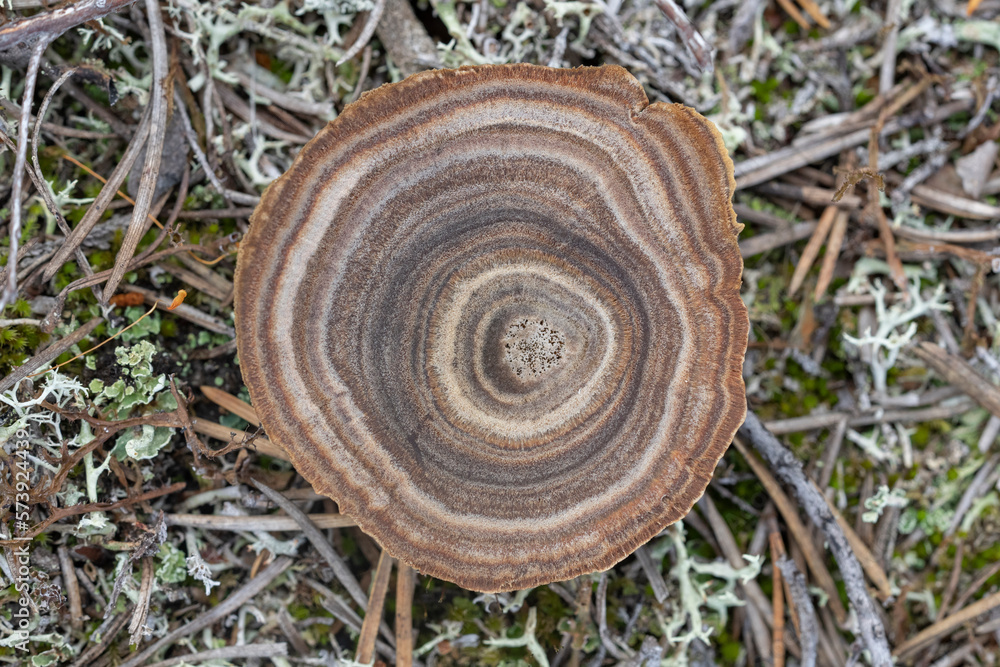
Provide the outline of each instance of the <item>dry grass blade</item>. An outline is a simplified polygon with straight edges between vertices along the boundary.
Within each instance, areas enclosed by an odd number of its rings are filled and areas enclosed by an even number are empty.
[[[168,60],[163,22],[158,0],[146,0],[146,14],[149,25],[153,83],[150,93],[151,118],[146,156],[132,217],[127,232],[117,256],[113,270],[105,289],[105,299],[114,294],[134,254],[139,242],[146,230],[147,218],[153,199],[159,174],[167,122],[168,94]]]
[[[824,14],[818,5],[814,0],[797,0],[799,4],[820,27],[824,29],[830,29],[830,24],[829,20]]]
[[[125,152],[95,200],[87,210],[83,217],[63,243],[44,270],[42,276],[43,281],[50,280],[75,251],[99,221],[116,195],[141,151],[148,135],[150,124],[149,106],[141,120]]]
[[[801,286],[809,270],[812,266],[830,230],[837,215],[837,208],[829,205],[823,212],[815,229],[806,246],[796,267],[789,286],[789,295],[794,295]]]
[[[207,398],[215,404],[231,413],[240,417],[254,426],[259,426],[260,422],[252,406],[235,396],[218,388],[206,385],[202,385],[200,389]]]
[[[252,480],[253,485],[293,519],[298,523],[303,532],[317,550],[326,560],[337,578],[357,604],[363,609],[367,609],[368,599],[343,559],[336,553],[316,525],[311,522],[306,514],[281,494],[256,480]]]
[[[783,553],[783,547],[780,546],[780,535],[773,531],[769,537],[772,568],[772,582],[773,630],[772,647],[773,663],[774,667],[783,667],[785,662],[784,607],[783,583],[780,569],[777,565],[780,548]]]
[[[262,591],[291,565],[292,559],[285,557],[279,557],[240,588],[228,595],[210,610],[191,621],[171,631],[143,650],[121,664],[120,667],[138,667],[145,664],[162,649],[170,646],[178,640],[210,627],[232,614]]]
[[[205,514],[166,514],[167,525],[200,528],[219,531],[255,531],[276,532],[301,531],[301,526],[294,518],[278,515],[250,516],[224,516]],[[337,513],[305,515],[318,529],[325,529],[355,526],[356,522],[345,515]]]
[[[984,408],[994,415],[1000,417],[1000,389],[993,385],[977,372],[970,364],[960,357],[951,354],[939,346],[928,342],[922,342],[911,348],[913,353],[932,368],[948,382],[960,388]]]
[[[782,8],[799,26],[802,30],[807,31],[811,28],[809,23],[791,0],[778,0],[778,3]]]
[[[963,625],[1000,606],[1000,591],[978,601],[936,622],[916,635],[899,644],[892,654],[901,659],[913,654],[913,652],[931,642],[942,638]]]
[[[765,465],[750,453],[741,439],[735,438],[734,443],[760,481],[771,498],[803,553],[811,571],[818,584],[829,596],[829,603],[839,623],[844,624],[847,619],[846,611],[840,602],[838,589],[818,550],[809,535],[809,531],[799,517],[797,510]]]
[[[374,661],[375,647],[375,641],[378,634],[380,624],[394,559],[383,550],[379,559],[371,589],[371,593],[358,642],[357,662],[361,664],[370,664]]]
[[[826,502],[804,474],[801,464],[763,425],[751,410],[740,433],[748,437],[767,462],[771,470],[795,491],[798,502],[823,532],[839,566],[848,597],[858,617],[860,634],[870,654],[872,664],[878,667],[891,667],[892,660],[883,623],[875,609],[865,585],[863,572],[846,538],[828,509]]]
[[[884,211],[878,201],[877,197],[873,197],[870,205],[870,209],[877,222],[880,238],[884,246],[886,256],[886,260],[889,265],[893,282],[900,291],[904,292],[908,291],[908,285],[901,261],[896,251],[894,234]]]
[[[396,641],[396,667],[413,667],[413,658],[414,639],[412,609],[414,590],[416,583],[416,572],[412,567],[400,562],[397,569],[395,629]]]
[[[822,262],[814,293],[814,300],[818,302],[825,294],[833,278],[834,272],[848,226],[849,216],[848,211],[837,210],[827,244],[825,253]]]
[[[364,26],[359,36],[347,51],[336,63],[338,66],[353,58],[365,48],[373,35],[384,12],[386,6],[387,0],[376,0],[374,6],[368,15]],[[359,79],[363,80],[364,76]]]

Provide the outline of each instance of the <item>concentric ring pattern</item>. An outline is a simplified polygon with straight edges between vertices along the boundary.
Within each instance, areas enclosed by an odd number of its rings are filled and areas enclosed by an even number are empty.
[[[680,105],[649,104],[639,83],[618,66],[561,70],[516,64],[426,72],[364,94],[303,149],[291,169],[267,190],[240,249],[236,286],[239,359],[255,406],[269,436],[286,448],[298,471],[395,556],[419,570],[478,591],[513,590],[608,568],[691,509],[746,413],[741,369],[749,325],[739,294],[742,267],[732,202],[732,165],[712,124]]]

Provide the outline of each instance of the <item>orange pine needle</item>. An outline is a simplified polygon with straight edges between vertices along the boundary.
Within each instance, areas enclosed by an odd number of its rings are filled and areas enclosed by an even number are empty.
[[[179,289],[177,296],[173,300],[171,304],[167,309],[168,311],[172,311],[182,304],[187,295],[186,289]]]

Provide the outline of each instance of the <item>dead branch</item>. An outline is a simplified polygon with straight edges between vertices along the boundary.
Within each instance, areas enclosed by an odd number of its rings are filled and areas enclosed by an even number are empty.
[[[792,488],[801,506],[823,532],[839,566],[849,599],[858,617],[858,631],[870,653],[872,664],[878,667],[891,667],[892,659],[884,627],[867,590],[862,569],[835,519],[829,511],[826,502],[804,474],[801,464],[764,426],[752,411],[748,411],[746,422],[740,429],[740,433],[750,441],[768,464],[775,475]]]

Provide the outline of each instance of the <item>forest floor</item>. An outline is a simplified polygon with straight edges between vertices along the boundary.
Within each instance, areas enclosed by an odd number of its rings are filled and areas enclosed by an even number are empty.
[[[951,665],[1000,663],[1000,63],[1000,0],[774,0],[419,0],[205,0],[8,0],[0,4],[0,231],[5,264],[0,325],[0,662],[13,665],[356,664],[493,665],[693,665],[874,664]],[[425,68],[514,61],[554,66],[621,64],[643,83],[649,98],[692,106],[718,124],[735,163],[744,295],[752,325],[744,372],[751,417],[693,512],[609,571],[513,594],[483,595],[398,567],[328,499],[318,496],[264,438],[239,446],[257,424],[234,352],[233,287],[236,250],[263,188],[287,169],[300,147],[361,93]],[[382,630],[361,612],[387,592]],[[282,492],[277,501],[251,481]]]

